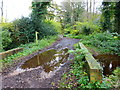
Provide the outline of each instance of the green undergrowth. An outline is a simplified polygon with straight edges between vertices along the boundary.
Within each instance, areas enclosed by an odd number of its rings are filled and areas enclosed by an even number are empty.
[[[120,67],[117,67],[112,73],[112,74],[104,78],[104,81],[108,82],[106,83],[108,84],[113,88],[118,88],[115,90],[120,90]]]
[[[23,51],[13,55],[9,56],[9,57],[2,60],[0,60],[0,62],[4,65],[7,65],[12,63],[13,62],[15,61],[13,60],[17,60],[22,57],[32,54],[32,53],[44,48],[50,45],[58,39],[58,37],[56,36],[50,36],[48,37],[47,37],[38,41],[38,43],[37,45],[34,41],[34,43],[30,43],[19,46],[21,48],[23,48]],[[5,66],[2,67],[4,68]]]
[[[120,47],[119,49],[120,45],[120,35],[116,33],[102,32],[104,33],[95,33],[88,35],[81,34],[83,35],[79,34],[81,35],[73,35],[69,34],[65,36],[72,38],[81,39],[81,42],[88,47],[95,49],[96,51],[102,53],[102,54],[105,53],[112,54],[116,54],[120,55]]]
[[[114,36],[112,33],[108,33],[104,32],[105,33],[100,33],[94,34],[87,36],[85,37],[87,38],[83,38],[81,42],[82,42],[86,45],[88,46],[92,46],[98,48],[95,50],[97,50],[102,53],[116,54],[120,55],[120,51],[119,53],[120,49],[119,46],[120,48],[120,43],[119,45],[120,41],[120,40],[118,36]]]
[[[88,74],[85,67],[86,67],[86,61],[84,59],[84,52],[85,54],[84,50],[76,48],[78,49],[74,50],[70,50],[69,53],[73,53],[75,55],[74,60],[75,61],[71,64],[70,71],[66,73],[64,73],[60,82],[59,85],[60,88],[64,88],[77,89],[75,90],[80,89],[87,89],[96,90],[97,88],[101,89],[105,89],[109,90],[110,88],[114,88],[116,87],[112,87],[112,85],[114,82],[113,83],[108,81],[114,81],[114,78],[113,77],[116,77],[117,80],[117,77],[115,76],[113,76],[110,80],[108,77],[102,79],[104,80],[100,81],[90,82],[89,79]],[[118,72],[117,70],[116,72]]]

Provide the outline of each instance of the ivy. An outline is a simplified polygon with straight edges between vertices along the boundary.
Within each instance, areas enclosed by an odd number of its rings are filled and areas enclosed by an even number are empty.
[[[120,34],[120,29],[119,31],[120,25],[120,19],[119,21],[120,15],[120,1],[118,2],[103,2],[102,5],[103,6],[102,9],[101,23],[102,29],[103,31],[116,32],[119,34]]]

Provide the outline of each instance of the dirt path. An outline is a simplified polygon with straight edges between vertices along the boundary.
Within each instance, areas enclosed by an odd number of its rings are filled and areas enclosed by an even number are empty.
[[[79,39],[61,38],[63,39],[57,41],[51,46],[38,52],[32,54],[20,60],[22,61],[13,66],[15,67],[13,67],[8,69],[9,70],[4,71],[3,76],[2,75],[3,79],[2,82],[3,88],[51,88],[53,87],[58,88],[56,87],[58,83],[61,78],[61,77],[64,73],[69,71],[69,69],[70,61],[68,60],[65,62],[63,66],[61,66],[59,70],[58,70],[54,73],[50,74],[49,78],[47,73],[47,77],[45,77],[46,73],[42,71],[39,67],[32,70],[26,71],[21,73],[15,74],[14,72],[18,66],[19,66],[32,57],[38,54],[39,53],[43,52],[49,49],[54,49],[58,50],[66,47],[70,49],[73,49],[73,45],[78,42],[79,42]],[[72,55],[69,57],[72,58]]]

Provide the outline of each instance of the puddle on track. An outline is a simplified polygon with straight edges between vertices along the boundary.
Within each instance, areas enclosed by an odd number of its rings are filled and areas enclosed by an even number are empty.
[[[13,73],[10,74],[10,76],[17,75],[20,73],[27,71],[36,70],[34,69],[42,68],[42,71],[40,76],[42,77],[40,78],[48,78],[55,74],[56,71],[59,70],[62,65],[64,65],[64,64],[68,58],[69,56],[68,52],[67,54],[68,48],[63,48],[65,49],[62,49],[58,51],[54,49],[51,49],[42,53],[39,54],[28,60],[22,65],[16,69]]]
[[[93,56],[96,57],[94,58],[98,60],[103,68],[103,74],[105,75],[109,75],[113,73],[111,72],[117,68],[115,67],[120,67],[120,56],[116,55],[108,55],[110,54],[106,55],[108,54],[105,54],[101,55]]]

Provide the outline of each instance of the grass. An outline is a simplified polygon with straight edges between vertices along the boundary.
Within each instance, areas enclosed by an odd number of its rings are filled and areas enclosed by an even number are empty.
[[[38,44],[34,43],[36,42],[26,44],[24,45],[18,46],[21,48],[23,48],[23,51],[16,54],[10,56],[2,60],[0,60],[0,64],[1,63],[5,65],[1,67],[3,68],[7,65],[9,65],[13,63],[15,59],[16,60],[17,60],[22,57],[32,54],[33,52],[37,52],[37,51],[46,47],[50,45],[57,40],[58,37],[56,36],[50,36],[48,37],[47,37],[43,39],[38,41]]]

